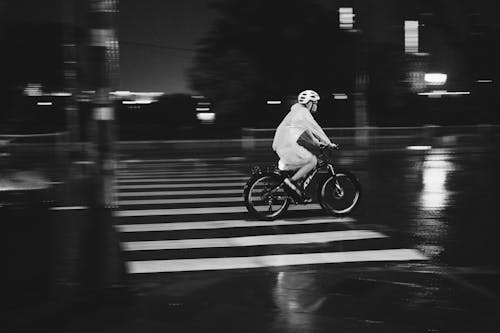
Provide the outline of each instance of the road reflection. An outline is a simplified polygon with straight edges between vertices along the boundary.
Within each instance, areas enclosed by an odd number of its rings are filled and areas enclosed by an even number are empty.
[[[295,272],[282,272],[277,273],[275,287],[273,290],[273,299],[279,310],[279,316],[276,317],[275,327],[283,328],[286,331],[294,331],[309,332],[315,330],[316,322],[313,320],[314,316],[306,315],[318,310],[327,299],[324,292],[318,288],[319,283],[316,281],[315,274]]]
[[[444,209],[448,203],[450,194],[447,188],[447,181],[450,172],[454,170],[454,166],[445,155],[427,155],[422,165],[422,183],[423,187],[420,198],[420,209],[424,211],[439,209]]]
[[[418,212],[416,218],[413,222],[411,232],[417,241],[417,248],[430,258],[435,258],[443,253],[445,241],[449,235],[450,227],[446,218],[445,210],[451,203],[451,193],[448,187],[451,173],[457,169],[449,155],[441,154],[427,154],[421,166],[422,178],[422,189],[420,193],[417,208]]]

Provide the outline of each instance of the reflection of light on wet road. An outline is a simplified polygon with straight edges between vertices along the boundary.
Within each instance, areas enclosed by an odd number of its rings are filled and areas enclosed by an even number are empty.
[[[447,188],[449,173],[455,170],[454,164],[449,160],[449,156],[443,155],[427,155],[422,165],[422,189],[419,200],[419,213],[414,224],[414,229],[413,233],[419,240],[417,248],[430,258],[435,257],[442,253],[444,249],[443,244],[443,240],[447,237],[448,229],[447,222],[443,220],[442,212],[450,202],[450,192]]]
[[[316,312],[323,304],[326,300],[324,292],[320,287],[314,273],[306,272],[302,273],[298,272],[278,272],[276,279],[276,284],[273,290],[273,299],[279,311],[279,313],[274,324],[275,328],[284,328],[288,331],[293,331],[297,330],[303,332],[314,331],[316,327],[316,322],[313,316],[306,316],[303,314]]]
[[[446,185],[448,173],[453,169],[452,163],[442,158],[442,156],[437,156],[429,155],[423,163],[423,180],[422,178],[423,186],[420,201],[421,209],[425,210],[434,209],[441,209],[446,205],[449,195]]]

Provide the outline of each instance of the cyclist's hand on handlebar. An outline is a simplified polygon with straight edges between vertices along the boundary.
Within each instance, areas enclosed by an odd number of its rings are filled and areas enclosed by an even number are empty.
[[[330,146],[332,149],[337,149],[338,150],[339,149],[339,145],[334,143],[331,143]]]
[[[326,143],[320,143],[320,148],[325,149],[329,148],[332,149],[339,149],[339,145],[338,145],[334,143],[324,144]]]

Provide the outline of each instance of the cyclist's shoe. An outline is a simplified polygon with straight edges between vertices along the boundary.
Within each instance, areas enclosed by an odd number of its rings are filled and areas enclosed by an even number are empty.
[[[312,198],[309,197],[306,193],[303,187],[302,182],[298,181],[296,182],[290,179],[291,178],[286,178],[283,182],[284,186],[287,190],[292,196],[298,204],[299,203],[304,203],[304,204],[312,202]]]
[[[299,179],[295,183],[300,190],[302,194],[302,196],[300,202],[304,204],[310,203],[312,202],[312,198],[308,195],[304,188],[304,179]]]
[[[305,194],[304,195],[302,201],[302,203],[306,204],[308,203],[312,203],[313,199],[312,201],[312,198]]]

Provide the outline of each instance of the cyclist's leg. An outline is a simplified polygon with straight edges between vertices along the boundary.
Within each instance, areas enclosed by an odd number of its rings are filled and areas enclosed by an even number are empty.
[[[317,163],[317,158],[313,154],[303,147],[298,145],[292,150],[288,151],[289,154],[282,156],[281,155],[282,159],[280,159],[279,168],[283,170],[296,170],[292,176],[284,180],[284,184],[289,188],[295,192],[299,197],[303,197],[304,193],[304,190],[300,180],[306,177],[315,167]]]
[[[291,178],[292,181],[296,182],[304,178],[316,167],[317,163],[317,159],[313,154],[309,160],[309,161],[297,170],[296,172]]]
[[[305,190],[301,181],[304,178],[316,167],[317,161],[316,157],[312,156],[309,160],[298,169],[293,176],[284,180],[284,184],[296,193],[299,197],[303,199],[304,202],[312,202],[311,198],[306,194]]]

